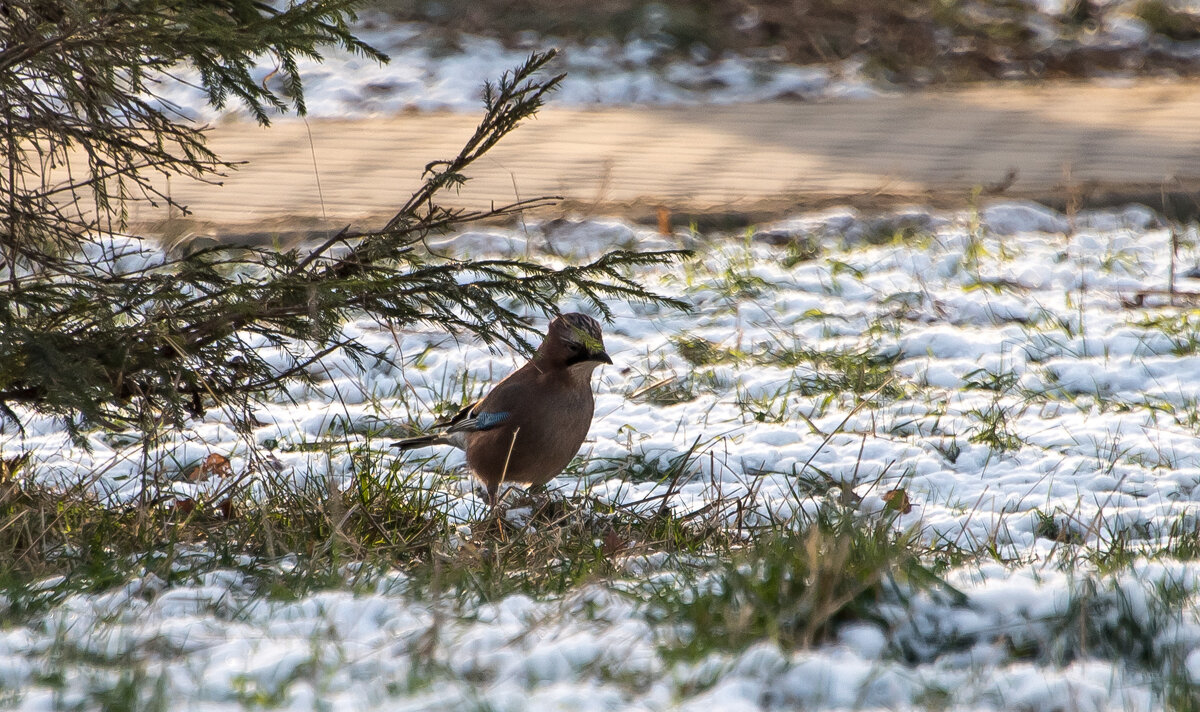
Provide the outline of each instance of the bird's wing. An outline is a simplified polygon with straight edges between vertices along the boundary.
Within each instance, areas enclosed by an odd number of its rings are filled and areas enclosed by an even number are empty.
[[[434,425],[449,433],[479,431],[492,429],[512,420],[515,414],[519,414],[527,409],[529,399],[537,397],[536,375],[540,372],[529,363],[502,380],[484,397],[465,406],[449,418],[439,421]]]
[[[440,422],[439,425],[445,428],[446,433],[466,432],[488,430],[501,424],[511,416],[508,411],[490,411],[483,408],[484,399],[482,399],[464,407],[448,420]]]
[[[496,427],[506,421],[511,415],[507,412],[500,412],[496,413],[488,412],[483,412],[466,418],[448,428],[446,432],[450,433],[472,431],[481,431],[490,429]]]

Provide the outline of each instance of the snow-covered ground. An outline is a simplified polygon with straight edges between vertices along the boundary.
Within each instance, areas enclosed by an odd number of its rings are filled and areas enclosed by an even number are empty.
[[[323,61],[298,60],[309,116],[343,118],[390,115],[409,110],[478,110],[482,82],[495,79],[500,71],[521,65],[532,51],[556,47],[562,52],[550,70],[568,73],[569,79],[554,98],[556,106],[589,106],[739,103],[772,100],[810,100],[837,97],[869,97],[901,88],[865,78],[861,70],[867,54],[839,63],[800,65],[777,59],[768,48],[752,56],[728,53],[718,56],[700,46],[682,55],[649,18],[642,31],[623,43],[604,38],[581,42],[526,33],[508,46],[494,38],[463,34],[451,43],[422,23],[398,22],[380,13],[365,12],[354,26],[357,36],[392,58],[388,65],[341,51],[329,51]],[[1073,4],[1057,0],[1032,1],[1022,20],[1034,51],[1059,55],[1089,51],[1127,53],[1129,70],[1104,73],[1107,78],[1136,76],[1143,64],[1137,58],[1151,52],[1187,63],[1200,59],[1200,42],[1174,41],[1158,35],[1134,13],[1133,2],[1092,3],[1103,11],[1103,21],[1083,32],[1069,28],[1063,18]],[[199,121],[210,122],[225,116],[244,114],[235,104],[218,111],[205,104],[198,72],[182,66],[154,90],[160,99]],[[262,82],[278,68],[266,59],[254,76]],[[1198,12],[1197,3],[1172,3],[1179,9]],[[1013,78],[1028,78],[1027,69],[1013,66]],[[993,58],[1003,66],[1006,59]]]
[[[879,92],[859,76],[857,63],[802,66],[731,54],[717,59],[669,59],[666,45],[642,38],[621,44],[602,38],[584,44],[532,37],[514,49],[492,38],[464,34],[451,48],[434,38],[423,24],[395,22],[381,15],[367,13],[356,26],[356,35],[391,58],[382,65],[368,58],[332,49],[322,61],[298,60],[309,116],[343,118],[390,115],[409,110],[442,110],[475,111],[480,107],[483,82],[496,79],[500,72],[522,65],[532,52],[558,46],[561,55],[548,70],[568,73],[570,78],[555,95],[556,106],[653,105],[695,103],[732,103],[778,99],[808,99],[841,96],[873,96]],[[161,101],[182,108],[184,114],[206,122],[228,115],[246,115],[241,108],[232,104],[219,111],[205,104],[198,71],[181,67],[172,74],[181,81],[167,81],[154,91]],[[267,62],[256,72],[259,80],[266,78],[275,68]]]
[[[1179,659],[1183,684],[1200,684],[1200,564],[1141,558],[1081,594],[1090,565],[1064,569],[1053,562],[1063,537],[1100,551],[1119,539],[1152,548],[1180,529],[1195,529],[1200,491],[1200,323],[1189,309],[1164,306],[1172,265],[1178,291],[1196,293],[1200,238],[1193,229],[1173,231],[1143,207],[1066,216],[1032,204],[1007,202],[960,214],[913,209],[876,217],[841,209],[802,215],[737,236],[661,235],[620,221],[585,219],[470,231],[442,239],[438,252],[533,255],[552,263],[582,259],[614,246],[699,248],[695,260],[638,274],[647,287],[689,302],[690,314],[617,302],[604,340],[615,362],[596,374],[597,414],[577,467],[551,485],[565,495],[587,492],[601,501],[628,503],[666,492],[672,483],[617,478],[611,462],[666,462],[698,441],[699,455],[671,500],[683,512],[721,499],[748,498],[738,522],[749,525],[808,506],[794,493],[794,478],[819,470],[852,490],[864,516],[883,509],[883,493],[902,487],[914,505],[894,526],[914,527],[924,541],[995,553],[997,563],[963,565],[945,577],[968,598],[964,604],[925,594],[880,604],[879,621],[847,624],[831,644],[796,652],[765,641],[741,653],[715,653],[696,663],[672,661],[661,647],[672,626],[657,620],[642,585],[671,566],[663,558],[628,558],[620,586],[588,585],[560,596],[512,596],[462,615],[448,603],[410,597],[404,574],[377,576],[371,591],[334,590],[286,602],[265,598],[232,569],[173,584],[147,576],[100,595],[72,595],[47,612],[0,628],[0,694],[15,710],[87,706],[131,675],[186,709],[239,709],[267,698],[288,709],[927,709],[1162,710],[1146,670],[1084,648],[1061,665],[1016,654],[1034,641],[1051,646],[1082,605],[1089,625],[1142,629],[1159,659]],[[90,436],[91,452],[72,446],[58,423],[27,414],[24,435],[4,430],[2,454],[32,453],[31,473],[45,483],[86,479],[98,493],[119,500],[136,495],[147,460],[170,476],[213,453],[228,455],[234,472],[245,471],[251,451],[263,453],[284,478],[345,481],[352,465],[348,447],[304,448],[320,441],[385,449],[390,438],[361,436],[394,422],[432,422],[431,405],[481,393],[522,359],[430,330],[389,331],[363,320],[346,329],[391,359],[358,371],[348,359],[326,358],[316,389],[298,388],[255,414],[263,424],[244,442],[216,410],[148,453],[100,431]],[[454,452],[431,463],[410,454],[401,464],[440,492],[453,519],[470,525],[486,511]],[[861,409],[835,354],[892,364],[893,380]],[[1182,598],[1167,616],[1157,607],[1166,590]],[[206,484],[176,482],[181,497]]]

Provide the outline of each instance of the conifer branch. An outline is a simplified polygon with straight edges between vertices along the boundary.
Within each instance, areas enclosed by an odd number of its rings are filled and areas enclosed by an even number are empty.
[[[678,259],[685,253],[613,251],[589,263],[556,269],[525,259],[456,260],[433,254],[421,244],[430,236],[476,221],[504,217],[553,202],[554,198],[537,198],[470,212],[437,205],[440,192],[463,185],[470,165],[536,112],[563,77],[541,75],[555,52],[535,53],[525,63],[483,87],[484,117],[456,156],[428,164],[419,186],[391,218],[376,231],[343,230],[313,248],[285,251],[216,247],[177,257],[117,236],[128,200],[172,201],[143,171],[207,179],[233,167],[206,148],[204,132],[176,122],[143,98],[156,88],[149,77],[183,61],[197,68],[214,107],[237,98],[264,124],[273,108],[304,109],[295,60],[333,45],[383,59],[347,30],[353,0],[307,0],[279,10],[264,2],[141,0],[119,3],[78,3],[71,0],[3,0],[0,4],[0,151],[6,161],[0,171],[0,416],[18,418],[18,407],[60,417],[77,437],[88,423],[116,427],[185,422],[216,402],[241,410],[288,384],[311,378],[311,365],[335,349],[355,360],[383,358],[343,335],[345,321],[365,315],[396,328],[422,323],[528,349],[526,312],[554,313],[565,295],[574,294],[608,317],[607,299],[635,300],[680,310],[682,302],[647,291],[636,279],[637,269]],[[255,56],[275,56],[292,93],[286,101],[250,78]],[[265,344],[283,351],[290,366],[269,362],[260,351]],[[88,169],[77,172],[71,164],[73,147],[82,148]],[[68,171],[51,183],[43,173],[52,164]]]

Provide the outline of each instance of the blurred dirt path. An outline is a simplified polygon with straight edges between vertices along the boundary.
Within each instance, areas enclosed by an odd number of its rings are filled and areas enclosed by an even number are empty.
[[[1096,188],[1179,191],[1200,189],[1200,83],[1174,82],[1103,86],[1067,83],[1032,86],[994,85],[856,100],[659,108],[547,109],[518,129],[470,171],[472,179],[459,195],[446,196],[446,203],[472,208],[541,195],[559,195],[569,200],[564,209],[625,212],[662,205],[678,211],[749,211],[773,204],[778,212],[831,200],[965,200],[975,186],[1010,195],[1036,196]],[[172,194],[190,206],[197,221],[231,227],[298,225],[322,219],[366,227],[404,202],[428,161],[452,156],[477,123],[479,115],[438,113],[355,120],[310,119],[312,142],[304,122],[287,119],[264,129],[250,123],[222,122],[211,133],[211,144],[225,159],[250,161],[218,186],[174,182]],[[144,209],[132,216],[140,223],[167,217]]]

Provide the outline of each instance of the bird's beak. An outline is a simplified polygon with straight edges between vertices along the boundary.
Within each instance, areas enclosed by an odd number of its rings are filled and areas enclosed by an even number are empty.
[[[607,364],[612,365],[614,364],[610,356],[604,351],[597,352],[590,353],[590,360],[596,361]]]

